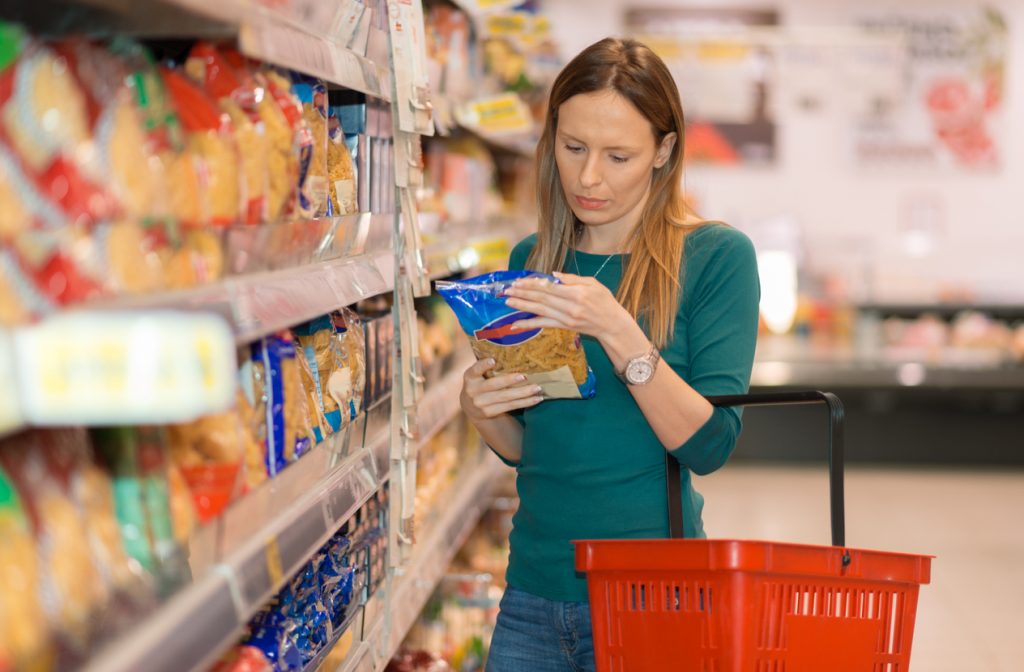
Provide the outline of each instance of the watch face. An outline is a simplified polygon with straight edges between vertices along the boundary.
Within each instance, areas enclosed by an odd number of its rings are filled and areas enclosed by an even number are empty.
[[[626,371],[626,378],[630,384],[644,384],[653,376],[654,369],[651,363],[646,360],[638,360],[630,363]]]

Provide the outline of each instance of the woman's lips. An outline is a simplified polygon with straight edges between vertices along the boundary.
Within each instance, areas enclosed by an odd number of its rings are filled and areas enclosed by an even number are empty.
[[[589,210],[596,210],[602,208],[607,204],[608,200],[586,198],[578,195],[575,198],[578,205],[583,208]]]

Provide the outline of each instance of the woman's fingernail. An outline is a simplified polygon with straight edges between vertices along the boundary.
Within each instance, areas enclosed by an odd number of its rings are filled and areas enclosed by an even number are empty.
[[[542,394],[543,390],[544,389],[540,386],[535,386],[533,390],[534,393],[538,395]]]
[[[522,374],[518,374],[515,378],[516,380],[521,382],[527,380],[526,376]]]
[[[486,364],[491,366],[495,365],[496,361],[492,358],[488,358],[486,361]]]

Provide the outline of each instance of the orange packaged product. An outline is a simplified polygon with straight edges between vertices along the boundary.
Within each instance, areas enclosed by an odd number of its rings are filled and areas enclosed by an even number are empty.
[[[118,204],[108,189],[98,159],[91,128],[88,102],[65,57],[39,42],[28,38],[7,24],[0,24],[5,48],[0,55],[0,140],[16,158],[21,171],[32,188],[31,200],[42,199],[46,203],[32,203],[38,225],[52,227],[67,223],[88,227],[118,214]]]
[[[192,495],[194,506],[200,522],[205,523],[219,515],[243,490],[242,470],[245,457],[251,449],[247,444],[254,441],[240,415],[234,410],[206,416],[194,422],[169,426],[167,432],[171,461],[179,470]]]
[[[291,88],[291,83],[288,78],[275,70],[267,68],[261,71],[268,91],[288,123],[292,131],[290,152],[292,157],[287,163],[292,180],[289,190],[289,195],[284,215],[300,214],[309,217],[310,199],[308,191],[309,174],[314,144],[313,133],[306,121],[302,104]],[[283,137],[277,141],[283,152]]]
[[[185,64],[185,72],[205,90],[229,116],[234,129],[241,160],[242,178],[241,183],[243,207],[242,221],[247,224],[261,224],[268,220],[267,198],[268,184],[268,146],[266,129],[257,109],[257,101],[263,94],[245,71],[237,71],[217,49],[208,43],[200,42],[193,47]]]
[[[62,664],[78,660],[87,653],[90,641],[95,633],[95,617],[106,605],[110,597],[110,583],[103,580],[91,549],[88,518],[74,497],[71,485],[73,463],[68,457],[86,438],[83,430],[35,430],[31,434],[20,436],[0,446],[0,463],[16,485],[33,531],[39,563],[39,593],[49,598],[41,601],[51,628],[58,636]]]
[[[191,158],[190,164],[174,166],[174,170],[193,170],[199,177],[199,221],[184,221],[186,225],[208,225],[223,227],[239,221],[242,208],[242,199],[240,191],[240,162],[234,125],[229,115],[221,110],[204,91],[191,81],[182,72],[160,67],[161,76],[185,135],[185,155]]]
[[[40,579],[40,565],[30,524],[23,503],[12,480],[0,466],[0,585],[4,586],[0,593],[0,670],[19,669],[48,669],[52,666],[46,646],[47,625],[37,592]]]

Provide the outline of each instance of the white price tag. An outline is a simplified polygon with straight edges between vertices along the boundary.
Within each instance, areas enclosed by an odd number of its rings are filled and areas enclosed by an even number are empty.
[[[421,0],[390,0],[388,7],[388,14],[397,101],[398,123],[399,130],[426,135],[434,135],[430,87],[427,65],[423,11]]]
[[[22,408],[27,422],[38,425],[166,423],[188,421],[204,414],[221,411],[233,405],[237,377],[234,339],[227,323],[217,315],[165,311],[118,313],[81,311],[56,316],[36,325],[20,329],[13,336]]]
[[[366,9],[363,0],[348,0],[345,3],[336,23],[333,27],[333,33],[335,41],[342,46],[349,48],[357,32],[363,14]]]
[[[0,385],[0,435],[19,428],[23,423],[18,395],[18,388],[14,364],[15,360],[13,350],[11,333],[6,330],[0,329],[0,381],[4,381]]]

